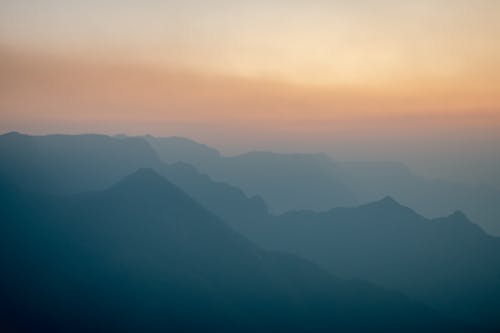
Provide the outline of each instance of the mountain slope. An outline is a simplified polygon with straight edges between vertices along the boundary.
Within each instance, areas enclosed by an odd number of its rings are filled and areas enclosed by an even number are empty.
[[[394,163],[352,162],[336,163],[343,172],[343,178],[345,182],[361,202],[373,201],[388,195],[395,197],[400,202],[415,209],[426,216],[441,216],[450,214],[456,210],[462,210],[488,232],[494,235],[500,235],[500,206],[496,203],[500,202],[500,191],[492,186],[482,185],[470,185],[437,180],[429,180],[412,173],[410,169],[402,164]]]
[[[500,300],[500,239],[488,235],[480,228],[468,220],[463,213],[457,212],[447,217],[431,220],[425,218],[388,197],[380,201],[353,208],[338,208],[322,213],[307,211],[290,212],[268,220],[251,223],[234,222],[233,226],[265,248],[293,253],[320,264],[331,272],[344,277],[364,279],[389,288],[394,288],[451,316],[499,328]]]
[[[6,139],[9,135],[0,136],[0,174],[13,183],[21,183],[26,188],[37,190],[44,188],[57,193],[72,193],[109,186],[120,178],[119,174],[126,168],[128,174],[134,171],[133,166],[150,167],[186,192],[205,207],[228,222],[236,229],[264,247],[298,254],[320,264],[335,274],[359,278],[394,288],[430,305],[435,305],[455,316],[481,322],[486,321],[495,322],[499,312],[495,298],[498,294],[497,263],[500,256],[495,246],[489,247],[481,244],[497,243],[482,232],[473,232],[477,227],[470,223],[465,223],[466,230],[457,231],[454,217],[446,219],[449,223],[440,223],[441,228],[431,227],[433,222],[422,217],[392,200],[385,200],[373,204],[386,209],[367,209],[372,206],[335,210],[323,213],[301,211],[275,217],[269,214],[265,203],[258,197],[249,198],[239,189],[224,183],[214,182],[210,177],[200,174],[194,167],[181,163],[169,165],[161,162],[147,144],[140,138],[129,138],[125,141],[115,143],[122,139],[99,136],[57,136],[58,145],[66,147],[60,158],[54,158],[54,149],[47,149],[50,145],[43,143],[37,145],[36,153],[30,149],[16,150]],[[48,137],[31,137],[12,133],[18,140],[43,141]],[[29,175],[37,175],[41,166],[47,165],[44,177],[37,177],[43,187]],[[141,154],[134,149],[127,149],[129,140],[133,142],[132,147],[145,147]],[[90,139],[98,142],[91,145],[78,142]],[[475,234],[474,242],[467,241],[467,248],[462,243]],[[86,146],[99,146],[95,153],[92,149],[84,150]],[[81,160],[86,159],[85,164],[71,162]],[[92,164],[94,158],[101,162]],[[27,211],[22,206],[17,211]],[[436,263],[436,258],[441,260],[441,264]],[[122,153],[113,152],[114,148]],[[47,161],[52,163],[49,169]]]
[[[458,331],[459,327],[452,325],[432,311],[401,296],[363,283],[345,281],[333,278],[314,265],[292,256],[263,251],[238,234],[176,187],[151,170],[141,169],[107,190],[66,197],[50,197],[20,193],[5,186],[1,190],[3,204],[1,230],[0,319],[4,327],[23,332],[51,331],[56,332],[160,332],[164,331],[187,332],[277,332],[326,332],[339,329],[344,332],[373,331],[394,332],[402,330],[409,332]]]
[[[170,162],[185,162],[196,166],[199,170],[215,179],[232,184],[240,188],[248,194],[261,196],[269,205],[272,212],[283,212],[287,210],[306,209],[321,211],[335,207],[348,206],[378,200],[386,196],[392,196],[401,202],[415,209],[422,214],[435,217],[449,214],[458,209],[462,210],[487,231],[495,235],[500,235],[500,191],[494,187],[483,185],[478,186],[426,179],[415,174],[404,164],[391,162],[344,162],[332,161],[323,154],[281,154],[266,152],[255,152],[233,156],[222,156],[214,149],[187,139],[157,138],[149,137],[148,141],[163,160]],[[185,154],[177,153],[184,150]]]
[[[197,165],[205,161],[219,159],[221,156],[219,152],[215,149],[182,137],[173,137],[159,138],[147,135],[144,138],[153,148],[164,162],[169,163],[184,162],[193,165]]]
[[[257,195],[262,197],[275,212],[283,212],[291,209],[306,208],[322,210],[337,206],[353,204],[357,202],[355,197],[339,177],[339,173],[335,166],[325,154],[280,154],[268,152],[254,152],[233,156],[223,156],[216,150],[188,139],[182,138],[159,138],[148,136],[147,140],[163,160],[169,163],[178,162],[184,162],[194,165],[201,171],[216,180],[225,182],[241,188],[248,195],[253,196]]]
[[[268,152],[252,152],[236,156],[226,157],[222,159],[206,161],[198,167],[215,179],[229,183],[241,188],[249,195],[259,195],[268,203],[273,211],[280,212],[303,207],[315,210],[322,210],[337,206],[351,205],[358,203],[354,195],[344,184],[335,166],[325,154],[280,154]]]
[[[36,191],[65,194],[106,188],[128,174],[141,167],[157,167],[162,164],[153,150],[144,140],[132,138],[117,139],[102,135],[60,135],[30,136],[13,132],[0,136],[0,176],[11,180],[26,189]]]
[[[32,136],[16,133],[0,134],[0,178],[6,179],[28,191],[43,192],[58,194],[72,194],[92,190],[102,189],[110,186],[126,175],[140,168],[152,168],[221,217],[234,219],[244,216],[248,219],[259,219],[268,215],[266,204],[258,197],[249,198],[239,189],[224,183],[214,181],[191,166],[184,163],[164,164],[143,138],[133,138],[127,137],[113,138],[101,135],[66,135]]]

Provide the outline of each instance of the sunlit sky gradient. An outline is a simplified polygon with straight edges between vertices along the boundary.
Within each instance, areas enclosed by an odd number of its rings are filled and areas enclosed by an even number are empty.
[[[94,132],[188,136],[218,146],[228,153],[251,149],[298,150],[324,150],[339,158],[370,159],[400,159],[429,174],[469,181],[500,181],[497,170],[500,162],[500,0],[442,0],[396,1],[387,0],[315,1],[296,0],[246,1],[144,0],[140,1],[0,0],[0,131],[15,130],[32,133],[63,132]]]

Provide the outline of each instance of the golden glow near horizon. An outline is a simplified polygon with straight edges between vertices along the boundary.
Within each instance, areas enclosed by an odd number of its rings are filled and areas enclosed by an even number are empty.
[[[2,0],[0,5],[0,111],[2,130],[23,129],[38,131],[112,131],[184,134],[233,132],[242,136],[241,130],[248,131],[247,137],[258,130],[271,136],[307,135],[307,140],[324,140],[349,136],[369,139],[376,136],[412,137],[431,130],[462,135],[498,137],[500,116],[500,0],[424,0],[418,1],[368,0],[210,1],[180,0],[164,1],[152,0],[134,1]]]

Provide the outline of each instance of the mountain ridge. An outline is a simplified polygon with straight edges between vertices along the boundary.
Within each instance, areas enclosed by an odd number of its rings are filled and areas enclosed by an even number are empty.
[[[44,211],[30,210],[31,205],[38,206],[38,197],[26,197],[24,211],[18,212],[18,207],[6,207],[13,212],[0,225],[1,253],[10,253],[9,258],[1,257],[0,292],[0,314],[9,313],[7,317],[0,316],[0,320],[22,332],[46,330],[57,332],[71,331],[144,332],[178,331],[199,332],[214,330],[221,332],[275,332],[280,329],[289,332],[325,332],[336,330],[355,332],[368,329],[396,332],[403,327],[408,332],[424,332],[437,327],[448,332],[463,331],[460,327],[427,308],[408,300],[400,294],[385,291],[365,283],[347,282],[331,277],[316,265],[292,255],[263,251],[241,236],[183,192],[151,169],[140,169],[107,189],[59,198],[53,203],[43,200]],[[36,274],[24,275],[31,266]],[[20,213],[27,215],[19,220]]]
[[[436,180],[430,180],[415,174],[404,164],[397,162],[363,162],[333,161],[328,157],[328,161],[317,162],[314,154],[295,154],[303,158],[309,156],[310,165],[305,170],[287,168],[287,164],[297,164],[284,161],[292,159],[293,154],[267,152],[268,160],[284,159],[281,166],[275,170],[269,167],[261,168],[257,166],[247,167],[245,163],[238,163],[238,159],[259,160],[266,156],[250,153],[231,156],[222,156],[205,160],[199,157],[185,157],[184,161],[195,165],[199,170],[215,179],[227,182],[241,188],[248,195],[261,195],[269,205],[271,211],[278,214],[288,210],[303,209],[322,211],[335,207],[351,206],[374,201],[381,197],[389,195],[423,215],[433,218],[449,214],[460,208],[491,234],[500,235],[500,207],[496,203],[500,201],[500,189],[478,185],[472,185]],[[271,181],[288,190],[279,191],[266,185]],[[315,186],[310,188],[297,180],[304,179],[306,183],[314,181]],[[161,154],[161,144],[156,144],[154,149]],[[337,190],[323,188],[325,183]],[[259,182],[259,178],[267,180]],[[306,189],[301,193],[300,188]],[[296,183],[294,187],[288,185]]]

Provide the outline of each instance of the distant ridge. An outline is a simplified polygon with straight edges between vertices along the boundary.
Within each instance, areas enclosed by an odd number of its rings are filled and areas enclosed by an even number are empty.
[[[177,144],[178,150],[182,150],[183,145],[167,138],[150,138],[153,147],[165,161],[172,162],[176,160],[182,161],[195,165],[201,172],[209,175],[213,178],[240,187],[248,196],[259,195],[269,204],[270,210],[276,213],[301,209],[323,211],[336,207],[352,206],[375,201],[382,197],[389,195],[405,205],[428,217],[445,216],[460,208],[492,235],[500,235],[500,195],[500,189],[481,185],[476,186],[422,178],[412,172],[409,167],[399,162],[375,161],[336,161],[323,154],[290,154],[266,152],[252,152],[234,156],[221,156],[210,152],[216,149],[196,143],[201,151],[190,153],[188,157],[181,154],[169,154]],[[162,154],[162,147],[169,147]],[[268,186],[272,182],[274,186]]]

